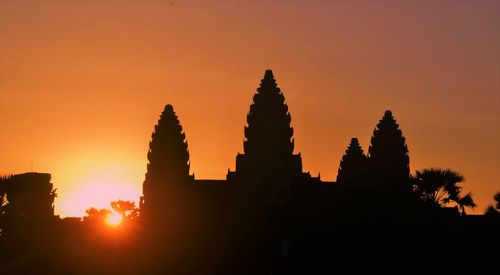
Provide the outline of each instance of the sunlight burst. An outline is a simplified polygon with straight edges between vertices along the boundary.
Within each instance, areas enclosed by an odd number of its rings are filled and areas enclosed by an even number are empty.
[[[114,211],[112,211],[112,213],[108,215],[106,219],[106,223],[110,226],[112,226],[114,227],[119,225],[122,221],[122,216],[118,213]]]

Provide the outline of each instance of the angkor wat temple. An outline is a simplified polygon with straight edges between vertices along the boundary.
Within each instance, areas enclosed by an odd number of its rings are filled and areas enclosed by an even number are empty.
[[[246,200],[248,204],[272,206],[287,205],[295,198],[301,197],[306,189],[311,191],[316,189],[322,192],[330,192],[340,184],[350,184],[361,185],[367,180],[386,186],[406,183],[409,177],[409,157],[404,138],[390,111],[386,111],[373,135],[368,157],[363,152],[356,138],[353,138],[339,169],[338,183],[329,181],[321,181],[320,176],[314,177],[308,172],[303,171],[301,153],[294,154],[293,129],[290,125],[291,117],[283,94],[278,87],[271,70],[267,70],[254,97],[247,118],[247,125],[244,129],[245,140],[243,145],[244,153],[236,155],[236,170],[228,172],[225,180],[211,180],[195,179],[189,172],[189,152],[186,138],[179,121],[171,105],[166,105],[158,123],[155,127],[149,147],[147,172],[143,187],[144,196],[141,200],[141,216],[146,218],[164,207],[168,206],[165,196],[174,196],[175,192],[206,192],[213,196],[230,192],[232,197],[237,196],[239,201]]]
[[[272,71],[267,69],[253,98],[244,132],[243,154],[237,153],[235,171],[228,170],[226,180],[210,180],[196,179],[189,172],[189,152],[185,134],[171,105],[166,106],[152,135],[148,153],[148,163],[140,209],[142,221],[148,228],[157,229],[153,239],[168,244],[190,243],[187,254],[192,255],[192,250],[203,251],[203,259],[213,262],[221,261],[219,265],[239,273],[252,268],[258,273],[268,270],[276,270],[291,255],[300,259],[316,259],[342,251],[342,257],[364,258],[380,252],[380,246],[395,246],[388,251],[406,251],[399,242],[379,243],[385,237],[412,234],[411,227],[405,218],[415,202],[411,199],[408,181],[410,175],[408,150],[403,135],[390,111],[386,111],[373,133],[367,156],[362,150],[356,138],[353,138],[340,164],[337,182],[322,181],[320,177],[303,171],[301,154],[294,154],[293,129],[290,125],[291,117],[283,94],[278,87]],[[390,217],[400,227],[404,226],[406,230],[394,230],[392,222],[386,220]]]
[[[316,178],[308,172],[303,171],[301,153],[294,154],[293,129],[290,125],[291,117],[283,94],[278,86],[271,70],[267,70],[254,97],[247,118],[247,125],[244,129],[245,140],[243,145],[244,153],[236,155],[236,170],[228,172],[225,180],[211,180],[195,179],[189,172],[189,153],[186,138],[179,121],[171,105],[166,105],[158,123],[155,127],[149,147],[147,172],[143,187],[144,196],[141,200],[141,215],[146,219],[160,214],[162,208],[171,208],[167,195],[173,202],[179,200],[175,192],[205,193],[209,196],[225,196],[236,197],[239,202],[245,201],[245,204],[269,207],[281,207],[288,205],[308,192],[334,192],[341,183],[355,186],[377,184],[382,188],[389,186],[398,189],[397,185],[407,183],[410,174],[408,152],[404,138],[390,111],[387,111],[374,132],[368,156],[365,155],[356,138],[353,138],[341,162],[337,182],[321,181],[319,174]]]
[[[171,105],[166,106],[155,128],[149,145],[147,171],[143,185],[139,217],[130,220],[121,230],[108,230],[94,219],[60,219],[53,216],[54,191],[49,174],[25,174],[0,179],[0,193],[2,202],[0,214],[0,273],[97,274],[382,274],[484,274],[497,266],[500,243],[500,212],[492,216],[472,215],[434,203],[424,203],[411,187],[409,157],[404,135],[390,112],[386,110],[374,131],[366,154],[354,137],[341,158],[336,182],[323,180],[303,171],[301,154],[294,154],[293,129],[290,125],[291,117],[283,95],[277,85],[271,70],[267,70],[253,98],[244,132],[243,154],[237,154],[235,170],[227,173],[226,180],[198,180],[190,172],[188,144],[180,123]]]
[[[499,241],[493,225],[483,220],[461,216],[456,208],[425,208],[412,193],[408,151],[403,134],[390,111],[386,111],[374,130],[368,152],[364,153],[356,138],[352,139],[341,161],[336,182],[324,181],[303,171],[301,153],[294,154],[293,129],[290,125],[291,115],[271,70],[267,70],[253,98],[244,130],[244,152],[237,154],[235,171],[228,171],[225,181],[196,179],[189,172],[189,152],[185,134],[171,105],[166,106],[152,135],[148,153],[148,162],[140,208],[142,223],[151,230],[148,235],[153,243],[176,247],[177,264],[169,263],[173,270],[196,271],[218,274],[313,274],[334,272],[351,274],[380,273],[425,273],[434,264],[433,259],[443,257],[440,249],[426,249],[427,245],[439,242],[451,251],[492,250],[492,244]],[[162,270],[165,265],[159,265],[155,271]]]

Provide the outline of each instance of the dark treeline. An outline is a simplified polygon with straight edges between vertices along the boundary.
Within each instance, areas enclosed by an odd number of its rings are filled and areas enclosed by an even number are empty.
[[[0,180],[1,209],[0,214],[0,273],[143,274],[464,274],[482,274],[497,270],[497,262],[500,257],[500,193],[495,196],[496,204],[490,206],[484,215],[467,215],[467,209],[475,207],[472,193],[462,194],[460,185],[465,179],[459,172],[444,168],[427,168],[410,175],[410,160],[405,138],[391,111],[386,111],[376,126],[366,154],[356,138],[352,138],[341,161],[336,182],[329,182],[303,171],[301,154],[294,154],[293,129],[290,125],[291,117],[283,94],[278,87],[271,71],[267,70],[253,98],[244,132],[244,152],[236,154],[236,171],[229,171],[225,180],[198,180],[190,173],[188,144],[180,122],[171,105],[167,105],[154,129],[147,154],[148,163],[138,212],[132,202],[114,201],[111,207],[125,219],[115,228],[104,225],[103,221],[109,214],[108,210],[88,209],[88,217],[60,219],[54,215],[53,202],[56,195],[48,174],[30,173],[5,177]]]

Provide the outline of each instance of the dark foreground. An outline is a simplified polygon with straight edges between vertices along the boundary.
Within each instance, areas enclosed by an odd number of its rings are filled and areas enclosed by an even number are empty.
[[[191,215],[180,215],[173,217],[171,222],[144,221],[140,218],[126,222],[114,228],[95,221],[57,220],[18,228],[15,232],[3,237],[0,244],[0,274],[208,274],[498,274],[498,261],[500,257],[500,218],[496,216],[460,215],[454,208],[431,209],[413,208],[406,205],[378,204],[371,207],[362,203],[345,208],[346,202],[340,199],[327,208],[309,201],[307,207],[297,202],[286,208],[275,205],[249,209],[243,206],[228,208],[218,201],[206,202],[205,207],[185,210]]]

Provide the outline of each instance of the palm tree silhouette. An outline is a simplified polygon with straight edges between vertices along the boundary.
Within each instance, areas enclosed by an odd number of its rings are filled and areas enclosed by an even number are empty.
[[[465,195],[466,196],[461,197],[457,197],[457,199],[453,201],[455,201],[459,207],[462,214],[463,215],[467,214],[466,213],[465,210],[465,207],[475,208],[476,206],[476,205],[472,198],[472,194],[470,192]]]
[[[446,206],[449,202],[455,202],[459,207],[462,214],[465,214],[465,207],[469,207],[474,208],[476,205],[472,198],[471,192],[463,196],[460,195],[461,187],[457,184],[464,182],[464,176],[457,172],[450,169],[432,168],[416,171],[416,173],[410,180],[415,193],[421,201],[427,204],[442,207]]]
[[[498,192],[494,195],[495,205],[491,204],[487,207],[487,209],[485,213],[485,215],[492,216],[500,217],[500,192]]]

